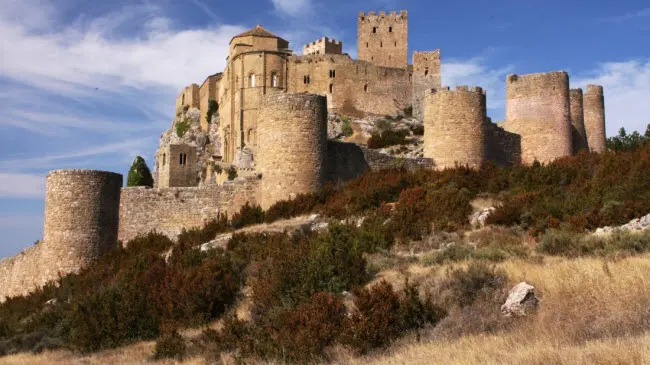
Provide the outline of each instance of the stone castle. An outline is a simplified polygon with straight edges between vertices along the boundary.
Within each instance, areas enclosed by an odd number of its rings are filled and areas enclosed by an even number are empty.
[[[171,129],[163,134],[155,159],[153,188],[124,188],[122,176],[114,173],[89,170],[54,170],[47,175],[44,239],[16,256],[0,261],[0,299],[26,293],[63,274],[77,271],[116,245],[153,230],[175,238],[184,228],[198,227],[222,213],[232,214],[247,202],[267,208],[278,201],[317,191],[327,183],[337,184],[359,176],[369,169],[378,170],[398,165],[411,169],[453,167],[459,164],[477,168],[488,160],[502,166],[538,161],[544,163],[585,150],[597,152],[605,151],[605,124],[603,87],[589,84],[586,92],[569,88],[569,75],[564,71],[522,75],[508,75],[506,82],[506,120],[495,125],[486,115],[486,92],[480,87],[457,86],[454,90],[441,86],[440,50],[413,53],[412,64],[408,64],[408,13],[401,12],[358,13],[358,60],[343,53],[342,42],[325,37],[304,46],[302,55],[294,54],[287,41],[258,26],[231,39],[225,71],[207,77],[201,86],[193,84],[183,89],[176,101],[176,116]],[[363,146],[328,139],[328,115],[398,115],[411,106],[413,116],[424,122],[424,158],[398,159]],[[175,133],[183,122],[190,131],[182,137]],[[234,171],[238,178],[228,179],[224,176]]]

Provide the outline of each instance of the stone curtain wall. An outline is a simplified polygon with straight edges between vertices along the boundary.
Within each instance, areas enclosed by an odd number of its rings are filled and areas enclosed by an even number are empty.
[[[289,62],[288,69],[289,81],[288,90],[292,92],[307,92],[315,94],[324,95],[331,99],[331,108],[338,110],[346,114],[360,116],[364,113],[384,115],[393,115],[399,112],[412,103],[412,83],[409,78],[410,72],[404,68],[397,68],[383,67],[364,61],[352,60],[348,55],[310,55],[306,56],[292,56],[288,58]],[[305,83],[305,77],[309,77],[309,83]]]
[[[191,84],[183,89],[183,90],[179,95],[176,100],[176,112],[180,111],[184,106],[188,106],[194,108],[200,108],[200,87],[196,84]]]
[[[583,99],[583,93],[582,89],[578,88],[576,89],[570,89],[569,96],[570,94],[570,118],[572,126],[572,135],[573,153],[575,154],[582,150],[589,150],[584,122]]]
[[[302,55],[321,54],[342,54],[343,45],[341,41],[324,37],[312,42],[307,44],[303,46],[303,50]]]
[[[322,188],[325,178],[325,162],[327,150],[327,114],[326,97],[304,93],[275,93],[265,96],[260,107],[258,126],[259,146],[257,159],[258,169],[262,174],[261,193],[261,207],[266,209],[279,200],[289,199],[296,194],[315,192]]]
[[[123,181],[122,175],[110,172],[87,170],[54,170],[47,175],[45,206],[44,239],[35,246],[30,247],[14,257],[0,261],[0,300],[13,296],[26,294],[50,281],[58,279],[59,274],[66,274],[78,271],[117,245],[118,217],[120,198],[120,191]]]
[[[412,102],[413,110],[413,116],[422,121],[424,118],[424,98],[425,92],[434,88],[441,88],[440,51],[436,50],[429,52],[414,52],[413,57],[413,72],[412,76],[413,88]]]
[[[402,10],[398,15],[394,10],[387,14],[382,10],[378,15],[374,12],[369,12],[367,15],[362,12],[358,14],[358,59],[367,61],[381,66],[392,67],[405,67],[408,63],[408,11]]]
[[[605,119],[604,100],[603,87],[596,85],[587,85],[587,91],[584,95],[584,121],[586,133],[588,141],[588,145],[591,152],[604,152],[606,148]]]
[[[501,124],[505,130],[521,135],[522,157],[522,162],[528,164],[537,161],[546,163],[565,156],[571,155],[573,151],[570,118],[569,89],[569,78],[566,72],[556,72],[520,75],[508,75],[506,83],[506,121]]]
[[[484,128],[485,136],[485,159],[494,163],[498,166],[503,167],[515,165],[521,163],[521,137],[517,134],[509,132],[504,129],[497,124],[487,121]]]
[[[467,86],[458,86],[455,91],[451,91],[447,88],[429,90],[425,95],[424,140],[424,156],[432,158],[437,169],[452,168],[457,164],[466,165],[472,168],[479,168],[485,159],[485,139],[484,126],[486,122],[486,97],[484,91],[479,87],[474,87],[469,90]]]
[[[122,189],[120,208],[119,240],[125,243],[139,234],[145,234],[154,230],[171,238],[176,238],[183,228],[190,228],[201,227],[207,222],[217,217],[221,213],[226,213],[230,217],[246,203],[258,204],[257,194],[260,180],[256,177],[226,181],[222,186],[171,188],[153,189],[141,187],[126,188]]]
[[[351,143],[333,141],[329,141],[327,153],[327,181],[337,185],[358,177],[362,175],[369,170],[377,171],[397,167],[403,167],[409,170],[425,169],[433,167],[433,161],[427,158],[409,159],[401,159],[385,154]]]

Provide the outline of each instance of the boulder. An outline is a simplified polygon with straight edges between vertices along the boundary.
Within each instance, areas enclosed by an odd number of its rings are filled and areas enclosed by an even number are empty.
[[[539,300],[536,295],[536,291],[533,286],[525,282],[521,282],[512,288],[509,292],[508,298],[501,308],[501,311],[503,315],[508,317],[515,316],[519,317],[534,313],[539,309]]]
[[[493,207],[490,207],[483,209],[474,213],[470,218],[470,222],[473,227],[481,227],[485,226],[485,223],[487,219],[492,212],[496,210],[497,209]]]

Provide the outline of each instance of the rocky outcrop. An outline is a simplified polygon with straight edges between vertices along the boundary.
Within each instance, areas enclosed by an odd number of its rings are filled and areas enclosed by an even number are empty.
[[[536,291],[533,286],[525,282],[521,282],[510,290],[506,301],[501,308],[502,315],[509,317],[513,316],[520,317],[535,313],[539,307],[539,300],[536,295]]]
[[[475,212],[471,215],[470,220],[470,224],[474,227],[476,228],[485,226],[485,223],[490,214],[496,210],[496,208],[492,207],[488,207],[481,210]]]
[[[650,214],[647,215],[640,218],[636,218],[632,220],[626,224],[616,227],[612,227],[606,226],[607,227],[598,228],[595,232],[595,234],[605,234],[610,233],[616,230],[637,231],[645,230],[650,228]]]

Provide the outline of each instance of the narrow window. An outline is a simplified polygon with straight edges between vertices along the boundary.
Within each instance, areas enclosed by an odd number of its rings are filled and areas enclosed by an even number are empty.
[[[165,166],[166,160],[166,154],[163,154],[163,158],[162,165]]]
[[[368,48],[369,47],[369,43],[367,41],[366,43],[366,47]]]
[[[182,104],[184,107],[185,101],[185,94],[183,94],[182,97]]]
[[[392,56],[391,58],[391,54],[390,56],[389,54],[388,59],[391,60]]]
[[[256,86],[255,83],[256,83],[255,74],[251,74],[249,77],[249,85],[250,87],[254,87]]]
[[[183,165],[186,165],[187,161],[187,154],[184,153],[183,156]]]
[[[374,60],[374,56],[371,56],[371,60]]]
[[[271,74],[271,87],[278,87],[279,82],[278,81],[278,75],[274,72],[272,73]]]
[[[383,43],[384,42],[380,41],[380,47],[383,47]]]
[[[425,68],[424,75],[427,76],[429,71],[428,68]]]
[[[412,80],[412,74],[409,74],[409,82],[413,81]]]
[[[397,42],[394,42],[394,46],[397,47]]]
[[[333,84],[330,84],[329,87],[329,93],[332,94],[333,92]]]
[[[376,27],[373,27],[373,33],[376,33],[377,29]]]
[[[179,156],[179,164],[182,165],[183,165],[183,156],[182,152]]]
[[[393,26],[389,27],[389,32],[392,33],[392,27]]]
[[[330,70],[329,73],[329,77],[331,78],[335,78],[335,70]]]
[[[364,85],[364,92],[367,92],[368,90],[368,85],[366,85],[368,84]]]

